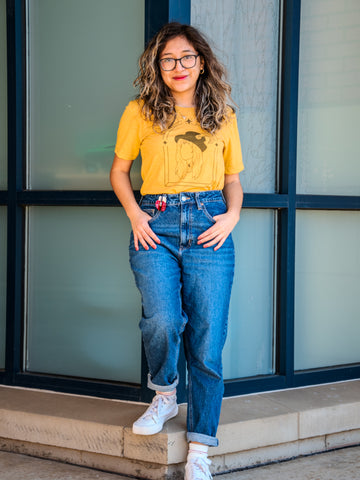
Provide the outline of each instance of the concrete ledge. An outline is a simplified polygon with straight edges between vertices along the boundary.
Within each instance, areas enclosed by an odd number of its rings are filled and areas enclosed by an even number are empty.
[[[134,435],[131,430],[132,423],[144,410],[143,404],[69,395],[59,393],[0,386],[0,449],[60,460],[76,464],[148,479],[172,479],[181,478],[187,450],[185,434],[186,416],[186,405],[181,405],[178,417],[168,422],[161,433],[150,437]],[[354,381],[224,399],[218,434],[221,446],[209,449],[213,462],[213,473],[220,473],[231,470],[360,443],[360,380]]]
[[[0,438],[0,450],[10,452],[19,453],[42,458],[49,459],[86,467],[134,477],[152,480],[165,479],[171,478],[176,479],[177,475],[180,480],[184,478],[176,473],[179,469],[178,465],[174,466],[163,465],[155,463],[150,463],[139,461],[134,461],[123,457],[119,457],[63,448],[15,440]]]

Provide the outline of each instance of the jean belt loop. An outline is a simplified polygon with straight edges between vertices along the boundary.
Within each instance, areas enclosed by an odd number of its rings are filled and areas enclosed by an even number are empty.
[[[198,210],[201,210],[202,209],[201,204],[201,202],[199,196],[200,196],[199,192],[195,192],[195,200]]]

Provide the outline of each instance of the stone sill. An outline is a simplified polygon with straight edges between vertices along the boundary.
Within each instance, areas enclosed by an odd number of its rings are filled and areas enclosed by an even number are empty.
[[[11,387],[0,386],[0,449],[53,459],[147,479],[172,479],[181,478],[187,451],[185,432],[186,405],[181,405],[179,416],[168,422],[161,433],[153,436],[140,436],[132,434],[131,427],[133,422],[144,410],[143,404]],[[221,473],[232,470],[360,443],[360,380],[230,398],[224,399],[218,434],[220,447],[210,449],[213,473]]]

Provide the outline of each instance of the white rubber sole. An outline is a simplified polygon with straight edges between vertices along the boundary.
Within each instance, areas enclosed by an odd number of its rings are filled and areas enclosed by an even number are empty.
[[[150,426],[142,426],[136,425],[136,422],[133,424],[132,431],[134,434],[143,435],[152,435],[160,432],[163,428],[164,423],[174,417],[177,416],[178,412],[178,405],[176,405],[176,409],[175,407],[166,417],[165,415],[163,422],[161,423]]]

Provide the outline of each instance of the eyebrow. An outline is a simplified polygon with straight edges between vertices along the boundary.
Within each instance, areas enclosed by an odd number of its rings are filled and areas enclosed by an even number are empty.
[[[194,53],[194,50],[190,50],[186,49],[188,50],[183,50],[182,53]],[[161,57],[162,56],[169,55],[174,55],[173,53],[169,52],[167,53],[162,53]]]

